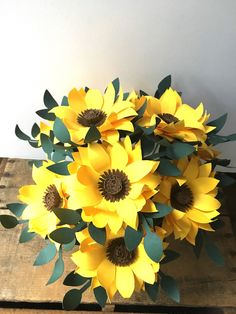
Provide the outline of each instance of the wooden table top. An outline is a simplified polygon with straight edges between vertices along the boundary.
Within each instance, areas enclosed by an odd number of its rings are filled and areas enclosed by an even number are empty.
[[[125,312],[125,306],[136,305],[145,305],[150,307],[144,308],[144,312],[151,312],[151,309],[165,309],[165,313],[173,313],[169,310],[176,308],[174,313],[188,313],[182,310],[200,307],[212,309],[212,314],[223,313],[236,313],[236,243],[228,211],[224,211],[223,216],[225,226],[212,235],[212,239],[216,242],[225,258],[225,267],[221,268],[217,266],[203,253],[198,261],[194,255],[191,246],[178,240],[169,247],[181,254],[180,258],[168,264],[163,265],[163,271],[177,279],[181,294],[181,304],[176,304],[161,293],[157,302],[153,303],[144,294],[136,294],[129,300],[125,300],[117,295],[114,300],[113,306],[107,308],[113,311],[115,303],[123,306]],[[0,295],[0,313],[44,313],[44,309],[39,304],[51,304],[51,310],[46,313],[57,313],[64,295],[68,288],[62,285],[64,276],[54,284],[45,287],[55,262],[39,267],[32,266],[39,251],[44,245],[44,241],[38,237],[27,243],[23,244],[18,243],[22,226],[18,225],[15,229],[7,230],[0,226],[1,245],[0,256],[0,280],[1,284]],[[1,158],[0,163],[0,211],[6,213],[6,203],[17,202],[18,187],[32,183],[31,170],[27,160]],[[88,292],[84,294],[82,302],[87,305],[96,303],[92,293]],[[24,304],[38,304],[40,309],[18,310],[16,304]],[[69,253],[64,257],[66,266],[65,275],[73,269],[75,265],[71,262]],[[15,309],[5,309],[10,307],[13,303]],[[127,312],[130,312],[130,307],[127,307]],[[202,309],[202,313],[209,313]],[[179,308],[183,312],[177,312]]]

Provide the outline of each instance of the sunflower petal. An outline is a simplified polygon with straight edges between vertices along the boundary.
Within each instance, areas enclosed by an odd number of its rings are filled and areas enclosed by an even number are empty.
[[[68,101],[69,105],[74,111],[74,112],[78,113],[86,109],[85,98],[86,93],[85,92],[82,88],[79,90],[78,90],[75,88],[71,90],[68,96]]]
[[[195,192],[200,193],[207,193],[213,190],[217,185],[219,181],[220,180],[214,179],[216,178],[206,177],[199,177],[192,181],[191,180],[191,184],[193,184]]]
[[[71,193],[68,204],[70,204],[71,208],[77,209],[82,207],[86,207],[93,206],[97,204],[101,201],[102,197],[98,189],[95,189],[94,186],[87,186],[87,187],[81,190],[74,190],[72,195],[72,193]]]
[[[137,261],[130,265],[131,268],[136,276],[146,282],[150,284],[153,284],[155,280],[155,275],[152,267],[151,264],[148,263],[140,259],[137,259]]]
[[[115,279],[116,268],[114,264],[112,264],[109,260],[105,258],[101,263],[98,268],[97,273],[97,277],[101,285],[106,289],[108,289]]]
[[[202,211],[211,212],[209,211],[217,210],[219,207],[220,209],[221,204],[218,200],[213,197],[209,195],[203,194],[196,194],[194,198],[194,207],[201,210]]]
[[[137,229],[137,210],[134,202],[129,199],[124,199],[124,200],[117,203],[117,212],[123,219],[128,225],[135,229]]]
[[[209,177],[210,173],[211,173],[212,167],[211,163],[206,163],[202,165],[199,168],[199,177]]]
[[[111,168],[114,169],[120,169],[120,170],[124,169],[128,162],[128,155],[126,151],[121,144],[117,143],[113,145],[110,151],[111,164]]]
[[[117,265],[116,270],[116,286],[118,290],[122,297],[127,298],[129,298],[132,294],[134,290],[135,284],[134,275],[130,267],[118,267]]]
[[[189,210],[186,214],[188,218],[198,223],[209,223],[210,221],[210,220],[205,214],[200,211],[195,209],[190,209],[192,210]]]
[[[149,173],[154,171],[157,167],[158,164],[154,161],[144,160],[138,160],[140,161],[136,161],[130,164],[126,167],[125,172],[128,176],[129,180],[132,182],[136,182],[143,178],[144,177]]]
[[[88,155],[89,161],[94,170],[98,172],[102,172],[106,170],[108,168],[110,168],[110,158],[108,154],[101,144],[95,143],[91,143],[93,144],[89,144],[87,149],[88,151]]]
[[[186,177],[188,179],[192,180],[197,178],[199,172],[198,159],[193,157],[189,162],[186,169],[185,169],[184,173],[184,177]]]
[[[90,250],[85,252],[78,251],[72,254],[72,259],[74,263],[83,269],[88,270],[96,270],[105,257],[105,253],[104,248],[100,245],[96,244],[92,244]]]
[[[115,97],[115,91],[114,87],[112,83],[108,83],[110,84],[108,85],[104,95],[104,102],[102,108],[102,110],[109,114],[111,111],[112,107],[114,103]]]
[[[97,184],[99,177],[98,173],[96,172],[91,168],[87,166],[82,166],[78,169],[77,173],[77,177],[78,181],[82,183],[84,185],[97,185]]]
[[[103,97],[100,91],[96,89],[90,89],[86,94],[85,99],[87,106],[88,109],[101,109],[103,104]]]

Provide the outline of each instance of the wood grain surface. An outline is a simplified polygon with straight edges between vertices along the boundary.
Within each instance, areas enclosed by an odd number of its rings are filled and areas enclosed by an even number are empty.
[[[163,265],[162,270],[177,279],[181,294],[181,303],[178,305],[168,299],[161,293],[156,304],[168,306],[177,306],[210,307],[227,308],[228,314],[232,310],[236,311],[236,242],[233,233],[230,218],[225,214],[223,218],[225,223],[224,227],[212,235],[212,238],[217,244],[225,258],[225,267],[221,268],[216,266],[213,262],[209,260],[204,252],[198,261],[195,257],[191,246],[184,242],[178,241],[174,242],[170,247],[181,254],[180,258],[168,264]],[[39,250],[44,246],[44,241],[38,237],[27,243],[19,245],[18,241],[22,226],[17,226],[15,229],[7,230],[0,226],[1,249],[0,252],[0,280],[1,284],[0,295],[0,302],[32,302],[47,303],[60,302],[68,288],[62,285],[63,279],[49,286],[45,286],[50,276],[54,262],[48,264],[40,267],[32,266]],[[18,188],[23,185],[32,183],[31,170],[27,160],[15,159],[0,159],[0,211],[6,213],[6,203],[17,201]],[[146,294],[135,294],[130,300],[124,300],[117,294],[114,300],[114,304],[146,304],[155,305],[146,296]],[[70,255],[68,252],[64,257],[66,267],[65,275],[71,271],[74,267],[73,263],[70,259]],[[83,303],[94,303],[95,300],[91,292],[86,292],[83,298]],[[21,313],[21,310],[11,309],[2,309],[3,313]],[[25,310],[25,313],[39,313],[36,311]],[[53,310],[46,313],[57,313],[57,311]],[[43,309],[39,311],[43,314]]]

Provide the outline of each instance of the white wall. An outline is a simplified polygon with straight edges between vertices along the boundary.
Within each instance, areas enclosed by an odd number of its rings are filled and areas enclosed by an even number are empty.
[[[201,100],[214,117],[229,111],[229,119],[225,132],[236,132],[236,0],[230,0],[63,0],[0,0],[0,37],[1,41],[0,56],[0,112],[0,156],[25,157],[31,158],[44,156],[42,152],[30,148],[27,143],[17,139],[14,134],[14,127],[17,122],[22,129],[29,133],[31,124],[38,119],[34,112],[42,107],[42,96],[46,87],[58,100],[74,86],[86,86],[104,88],[109,81],[119,76],[125,89],[141,88],[149,92],[154,92],[157,82],[167,74],[172,74],[175,87],[183,91],[185,100],[196,106]],[[226,144],[225,155],[230,156],[236,166],[235,143],[231,148]]]

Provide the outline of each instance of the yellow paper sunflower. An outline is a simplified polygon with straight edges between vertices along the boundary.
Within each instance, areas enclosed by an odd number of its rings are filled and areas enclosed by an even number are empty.
[[[202,143],[202,144],[198,149],[197,153],[200,158],[207,161],[210,161],[216,158],[220,155],[220,152],[215,149],[213,145],[207,145],[206,143]]]
[[[81,147],[78,152],[73,154],[75,162],[69,165],[69,170],[73,176],[71,176],[70,195],[68,206],[73,209],[82,208],[82,219],[87,222],[92,222],[96,227],[101,228],[108,225],[113,232],[117,232],[124,222],[132,227],[136,229],[138,222],[138,211],[144,211],[149,212],[156,211],[156,207],[150,198],[157,192],[155,188],[157,187],[160,180],[158,175],[154,174],[159,162],[147,160],[142,160],[142,156],[140,142],[133,148],[129,136],[123,142],[105,146],[97,143],[92,143],[85,147]]]
[[[162,227],[166,230],[168,234],[174,233],[175,238],[185,239],[192,244],[195,244],[195,239],[199,229],[210,231],[213,231],[209,223],[213,221],[219,214],[220,202],[215,198],[217,194],[217,185],[219,181],[215,179],[211,163],[201,164],[198,157],[194,156],[190,160],[186,159],[182,159],[177,162],[177,167],[182,171],[182,177],[163,177],[158,194],[154,196],[155,201],[162,203],[165,203],[173,207],[173,211],[164,218]]]
[[[206,139],[206,134],[215,128],[205,125],[210,116],[205,111],[202,103],[195,109],[186,104],[183,104],[180,96],[177,91],[176,91],[169,87],[159,99],[151,96],[142,96],[141,98],[132,100],[136,103],[136,110],[139,110],[146,102],[147,106],[143,116],[138,122],[139,125],[143,127],[149,127],[155,125],[157,117],[159,121],[153,134],[165,137],[170,141],[174,139],[178,139],[185,142],[190,142],[199,141],[204,142]]]
[[[94,288],[100,285],[106,289],[110,301],[118,290],[122,297],[129,298],[135,290],[140,291],[143,287],[144,281],[152,285],[157,278],[157,273],[159,270],[159,264],[151,260],[147,255],[144,248],[143,240],[134,251],[130,251],[126,248],[124,238],[124,231],[122,228],[118,233],[114,234],[107,229],[107,240],[104,246],[97,243],[90,237],[87,229],[85,229],[81,232],[77,233],[77,238],[80,243],[80,250],[79,250],[72,254],[72,260],[77,266],[75,272],[84,277],[92,277],[92,283],[91,287]]]
[[[68,197],[66,184],[64,183],[64,179],[60,176],[59,176],[45,168],[53,163],[51,162],[43,162],[42,166],[38,168],[33,165],[32,175],[35,185],[30,185],[22,186],[19,190],[18,198],[27,205],[22,215],[22,219],[29,220],[29,231],[34,232],[38,234],[44,238],[54,230],[56,229],[56,226],[59,220],[56,216],[52,210],[55,208],[63,208],[67,207],[67,199]]]
[[[119,95],[116,100],[116,94],[115,89],[112,83],[110,83],[105,91],[104,96],[98,89],[89,89],[87,92],[82,88],[78,90],[75,88],[71,90],[68,96],[68,100],[69,106],[58,106],[52,109],[51,111],[64,122],[70,133],[72,141],[77,144],[84,144],[84,140],[90,127],[95,126],[99,131],[103,140],[110,142],[119,141],[119,135],[118,130],[133,131],[133,124],[129,121],[137,114],[134,108],[134,104],[129,100],[137,95],[133,92],[124,100],[122,89],[120,89]]]

